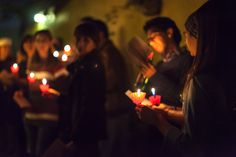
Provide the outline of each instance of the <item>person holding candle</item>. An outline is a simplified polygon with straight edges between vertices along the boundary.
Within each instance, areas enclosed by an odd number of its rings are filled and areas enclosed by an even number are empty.
[[[158,17],[148,20],[144,26],[144,27],[148,40],[148,42],[155,52],[157,52],[162,59],[154,66],[150,63],[148,67],[143,66],[142,71],[144,76],[149,79],[149,81],[146,86],[146,90],[149,91],[152,87],[156,87],[156,92],[162,96],[162,102],[173,105],[177,106],[181,106],[180,98],[181,88],[184,83],[184,79],[187,72],[191,65],[192,61],[191,57],[184,48],[180,48],[181,35],[179,30],[174,21],[167,17]]]
[[[231,130],[229,104],[227,104],[229,98],[227,94],[227,81],[230,76],[225,69],[226,64],[229,60],[222,60],[222,56],[221,45],[216,41],[221,41],[219,34],[220,22],[220,17],[218,13],[216,2],[208,1],[196,11],[189,16],[185,24],[185,41],[190,53],[194,58],[193,65],[188,73],[188,77],[185,83],[183,94],[183,106],[182,110],[176,111],[172,110],[165,105],[158,106],[154,108],[139,108],[138,110],[141,115],[141,119],[157,127],[162,132],[165,137],[165,145],[167,149],[165,153],[170,152],[180,156],[206,157],[209,156],[232,156],[231,151],[233,151],[235,144],[230,143],[232,138],[235,139],[235,135],[230,133]],[[177,128],[168,121],[168,118],[175,120],[178,119],[172,115],[179,113],[179,118],[182,118],[182,129]]]
[[[92,156],[95,157],[99,156],[98,142],[105,138],[106,134],[105,109],[105,94],[106,86],[105,73],[104,68],[101,61],[99,57],[98,49],[98,45],[99,41],[98,32],[96,28],[93,24],[89,23],[82,23],[75,28],[74,34],[76,41],[76,46],[80,55],[79,59],[74,63],[76,68],[74,72],[70,74],[71,81],[69,89],[67,94],[61,95],[59,99],[62,107],[61,112],[61,122],[60,120],[61,127],[61,131],[60,138],[66,143],[74,142],[74,148],[69,152],[68,157],[75,157],[79,156],[84,157]]]
[[[13,100],[13,96],[14,92],[18,89],[18,87],[16,83],[16,76],[14,76],[11,72],[10,67],[14,64],[14,60],[11,56],[11,45],[12,43],[10,39],[6,38],[0,38],[0,113],[0,150],[0,156],[26,156],[26,147],[25,134],[23,125],[22,114],[21,110]]]
[[[62,63],[54,57],[51,52],[52,40],[52,36],[49,30],[42,30],[35,33],[34,38],[34,44],[36,50],[32,58],[32,62],[28,68],[29,73],[27,74],[29,75],[33,73],[36,81],[28,82],[29,90],[27,95],[17,94],[16,92],[16,99],[21,103],[25,103],[29,102],[29,105],[26,105],[24,118],[25,118],[26,131],[28,140],[28,148],[30,155],[38,157],[45,151],[54,140],[57,135],[58,131],[58,109],[57,96],[53,95],[45,95],[40,89],[40,85],[43,79],[47,79],[47,84],[54,88],[55,86],[58,90],[65,83],[57,83],[58,79],[53,76],[59,70],[63,68]]]

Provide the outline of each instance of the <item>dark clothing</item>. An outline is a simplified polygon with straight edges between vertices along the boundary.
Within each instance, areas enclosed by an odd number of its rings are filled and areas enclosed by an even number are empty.
[[[67,94],[60,97],[61,110],[60,119],[60,123],[62,134],[61,134],[64,141],[68,141],[72,140],[78,144],[94,144],[105,137],[106,135],[105,110],[104,106],[105,102],[105,88],[106,90],[105,81],[105,76],[104,69],[98,55],[98,52],[95,50],[79,58],[73,65],[76,65],[76,69],[74,69],[74,75],[70,76],[71,80],[71,83]]]
[[[42,154],[54,140],[58,134],[58,109],[59,107],[57,101],[57,96],[53,95],[47,96],[43,96],[39,88],[39,84],[41,84],[42,79],[45,78],[47,79],[50,86],[50,88],[54,88],[57,78],[54,76],[56,72],[63,68],[62,64],[57,60],[52,58],[44,62],[40,60],[38,61],[33,61],[31,65],[28,70],[35,73],[36,82],[32,83],[29,83],[28,99],[31,105],[25,112],[25,122],[28,139],[28,147],[29,153],[33,156],[41,156]],[[57,85],[58,87],[61,85]]]
[[[25,121],[26,125],[25,127],[28,139],[28,148],[30,152],[28,152],[32,155],[41,156],[43,152],[49,148],[50,144],[54,141],[57,136],[58,129],[58,125],[56,122],[46,121],[35,121],[29,120],[31,121]]]
[[[192,59],[189,54],[185,51],[186,52],[178,52],[173,55],[169,61],[163,62],[165,61],[160,61],[156,66],[156,71],[155,75],[151,77],[149,81],[148,86],[153,87],[157,88],[156,89],[157,94],[161,95],[161,102],[171,105],[177,106],[181,106],[181,101],[180,96],[182,88],[183,87],[187,72],[189,69],[191,65],[192,61]]]
[[[115,116],[121,114],[119,115],[126,113],[129,108],[129,105],[123,100],[127,97],[123,94],[127,88],[127,83],[128,81],[126,67],[125,62],[122,56],[119,51],[110,40],[107,40],[101,47],[99,50],[99,55],[103,64],[105,69],[106,83],[106,110],[108,115],[111,116]]]
[[[54,74],[59,70],[63,68],[59,61],[55,59],[56,60],[54,60],[50,62],[45,61],[45,62],[42,61],[34,63],[36,62],[31,63],[30,72],[34,72],[36,77],[36,81],[34,83],[30,83],[29,86],[29,92],[28,97],[30,102],[32,106],[26,112],[26,116],[25,114],[26,119],[31,120],[42,120],[57,121],[58,119],[58,108],[57,97],[55,96],[49,96],[51,97],[46,96],[42,96],[42,94],[39,88],[35,88],[35,86],[39,86],[40,83],[41,85],[42,78],[43,80],[42,75],[46,75],[43,77],[46,78],[50,87],[54,86],[55,82],[56,82],[56,78],[54,78]]]
[[[18,89],[17,85],[14,82],[10,85],[5,85],[0,81],[0,156],[7,157],[25,157],[26,155],[26,146],[25,135],[22,118],[22,114],[21,110],[15,102],[14,103],[13,96],[14,92]],[[0,64],[0,73],[3,70],[10,72],[10,66],[15,62],[11,59],[7,59],[6,61],[1,61]]]
[[[166,146],[173,149],[173,148],[178,151],[184,156],[194,156],[198,157],[217,156],[217,157],[221,156],[222,151],[228,146],[223,142],[225,142],[228,129],[227,109],[225,99],[224,89],[221,82],[215,78],[218,77],[207,75],[196,75],[191,81],[188,93],[184,97],[183,109],[185,121],[183,130],[174,127],[169,130],[165,138]]]

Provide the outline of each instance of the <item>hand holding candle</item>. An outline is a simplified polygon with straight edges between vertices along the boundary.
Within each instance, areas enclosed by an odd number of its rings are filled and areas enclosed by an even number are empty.
[[[41,86],[39,86],[42,93],[48,93],[49,89],[49,85],[47,83],[47,79],[45,78],[42,79],[42,84],[39,85]]]
[[[19,70],[19,67],[17,63],[14,63],[10,68],[12,73],[14,74],[18,74]]]
[[[35,78],[35,73],[31,72],[30,73],[27,78],[28,82],[30,83],[34,83],[36,79]]]
[[[149,99],[152,103],[154,105],[159,105],[161,101],[161,96],[160,95],[156,95],[156,93],[155,88],[152,88],[151,91],[152,92],[152,96],[149,97]]]
[[[131,97],[133,102],[137,105],[140,105],[145,98],[146,94],[145,92],[141,92],[141,90],[139,89],[137,89],[137,92],[132,93]]]

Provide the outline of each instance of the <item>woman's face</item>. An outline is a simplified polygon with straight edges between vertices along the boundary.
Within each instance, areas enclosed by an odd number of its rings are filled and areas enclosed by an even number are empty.
[[[48,54],[52,44],[51,40],[47,35],[43,34],[38,34],[35,38],[35,47],[38,52],[40,57],[43,58],[47,58],[48,56]]]
[[[92,39],[88,37],[81,37],[77,42],[77,48],[79,52],[81,55],[86,54],[90,52],[97,47],[96,46],[96,45]]]
[[[187,47],[189,51],[191,56],[195,57],[197,54],[197,39],[194,37],[185,29],[184,34],[185,38],[185,42]]]
[[[154,32],[149,30],[148,32],[147,30],[147,33],[148,41],[151,47],[160,54],[162,54],[166,52],[167,46],[167,35],[163,32]]]
[[[28,40],[23,43],[23,48],[27,54],[27,56],[32,56],[33,55],[35,50],[35,46],[33,40]]]

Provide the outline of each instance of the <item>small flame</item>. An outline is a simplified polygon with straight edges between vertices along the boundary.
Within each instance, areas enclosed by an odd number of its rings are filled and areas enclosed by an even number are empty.
[[[65,54],[63,54],[62,57],[62,61],[65,62],[68,60],[68,56]]]
[[[53,54],[53,55],[55,58],[59,57],[59,52],[58,51],[54,51]]]
[[[151,88],[151,91],[154,96],[156,93],[156,92],[155,88]]]
[[[47,79],[45,78],[42,79],[42,84],[45,85],[47,84]]]
[[[16,63],[14,63],[13,66],[14,69],[17,69],[18,68],[18,64]]]
[[[36,75],[32,72],[31,71],[29,75],[31,77],[29,78],[34,78],[35,76]]]
[[[141,89],[137,89],[137,96],[140,97],[141,95]]]
[[[67,52],[71,51],[71,46],[69,45],[65,45],[64,47],[64,51]]]

